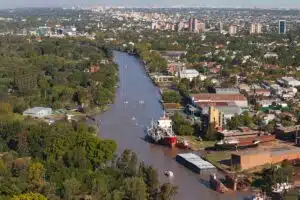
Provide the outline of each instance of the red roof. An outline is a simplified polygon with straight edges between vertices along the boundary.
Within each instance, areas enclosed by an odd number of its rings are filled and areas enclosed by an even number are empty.
[[[214,102],[221,102],[238,101],[247,101],[246,97],[240,94],[224,94],[206,93],[202,93],[198,94],[192,94],[191,96],[194,102],[195,101],[199,101]]]
[[[230,104],[227,102],[212,102],[214,103],[210,102],[197,102],[196,104],[200,107],[204,106],[202,107],[209,106],[216,106],[214,107],[223,106],[227,106]]]
[[[91,73],[95,73],[99,71],[100,69],[100,67],[96,65],[92,65],[94,66],[91,66],[89,70]]]

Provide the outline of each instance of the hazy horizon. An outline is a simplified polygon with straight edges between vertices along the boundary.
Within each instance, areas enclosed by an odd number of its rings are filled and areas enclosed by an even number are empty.
[[[83,2],[79,0],[53,0],[49,1],[41,0],[14,0],[8,1],[0,0],[0,9],[10,8],[33,7],[59,7],[82,6],[92,6],[100,4],[101,5],[114,6],[137,7],[164,7],[181,6],[185,6],[213,7],[217,7],[246,8],[251,8],[255,7],[260,8],[300,8],[300,0],[287,0],[283,1],[275,0],[215,0],[203,1],[199,2],[198,0],[185,0],[183,5],[181,0],[125,0],[87,0]]]

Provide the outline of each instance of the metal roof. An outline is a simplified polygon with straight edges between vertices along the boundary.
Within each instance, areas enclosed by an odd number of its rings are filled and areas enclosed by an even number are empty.
[[[184,159],[188,162],[194,165],[200,169],[213,169],[217,168],[210,163],[202,159],[197,155],[192,153],[185,153],[184,154],[180,154],[176,155]]]
[[[51,108],[43,107],[32,107],[34,108],[30,108],[24,111],[23,114],[35,114],[43,110],[52,111],[52,109]]]

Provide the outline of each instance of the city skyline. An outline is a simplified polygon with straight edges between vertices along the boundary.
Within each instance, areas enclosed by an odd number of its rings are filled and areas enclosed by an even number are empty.
[[[200,2],[196,0],[186,0],[184,4],[179,0],[148,0],[144,1],[138,0],[109,0],[87,0],[83,3],[79,0],[54,0],[50,1],[30,0],[13,0],[8,2],[3,0],[0,0],[0,7],[3,8],[33,7],[59,7],[82,6],[104,5],[111,6],[139,7],[172,7],[176,6],[189,7],[193,7],[197,6],[202,7],[209,7],[224,8],[228,7],[235,8],[255,8],[253,7],[262,8],[300,8],[300,4],[299,0],[289,0],[283,1],[275,0],[254,0],[250,1],[244,0],[218,0],[202,1]]]

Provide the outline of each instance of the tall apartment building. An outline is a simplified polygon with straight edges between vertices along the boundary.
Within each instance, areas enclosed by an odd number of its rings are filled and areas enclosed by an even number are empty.
[[[224,32],[223,31],[223,24],[220,20],[218,28],[220,33]]]
[[[278,30],[279,28],[279,34],[285,34],[286,32],[286,20],[279,20],[279,25]]]
[[[204,32],[206,27],[205,23],[201,22],[198,22],[198,28],[197,26],[198,30],[195,31],[197,32]]]
[[[262,32],[262,24],[258,23],[255,23],[251,24],[250,30],[250,34],[261,34]]]
[[[224,120],[224,114],[220,111],[214,106],[210,106],[209,109],[209,124],[214,124],[216,128],[222,128],[225,123]]]
[[[189,28],[190,32],[198,32],[199,30],[199,28],[198,19],[194,18],[190,18],[189,21]]]
[[[230,25],[228,29],[228,33],[231,35],[235,35],[237,32],[237,26],[235,25]]]

